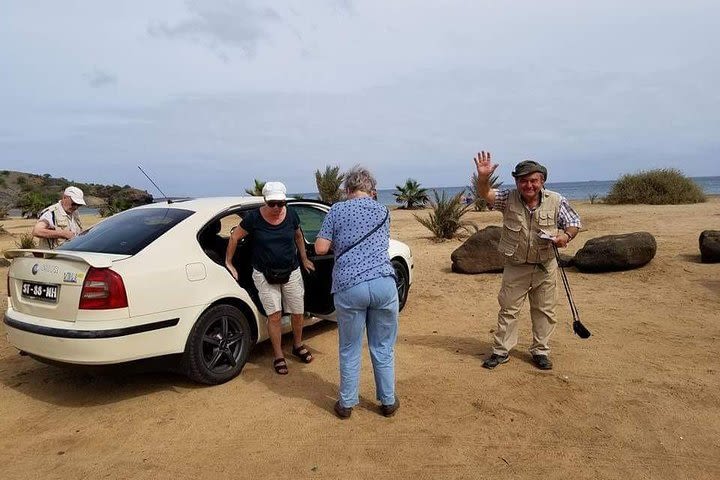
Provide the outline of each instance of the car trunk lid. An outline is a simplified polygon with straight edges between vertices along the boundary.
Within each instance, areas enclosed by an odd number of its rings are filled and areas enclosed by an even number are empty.
[[[130,257],[127,255],[121,255],[38,249],[13,249],[5,252],[5,257],[13,260],[8,272],[10,292],[13,309],[18,312],[49,319],[72,322],[76,321],[78,314],[78,308],[84,280],[90,268],[110,268],[114,262]]]

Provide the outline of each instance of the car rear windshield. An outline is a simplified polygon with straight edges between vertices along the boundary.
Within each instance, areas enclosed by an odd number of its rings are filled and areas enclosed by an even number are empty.
[[[151,243],[156,239],[193,213],[191,210],[172,208],[140,208],[125,211],[104,220],[71,241],[60,246],[58,250],[134,255]]]

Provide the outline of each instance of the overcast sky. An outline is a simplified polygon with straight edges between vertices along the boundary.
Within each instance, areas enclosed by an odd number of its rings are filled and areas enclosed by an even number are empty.
[[[0,168],[60,176],[84,182],[130,184],[157,194],[135,166],[141,165],[169,195],[220,195],[240,193],[257,179],[284,181],[291,192],[315,192],[314,171],[333,164],[345,169],[359,163],[375,172],[380,188],[391,188],[411,176],[427,187],[468,185],[476,150],[491,150],[505,181],[515,163],[530,157],[548,166],[550,181],[606,180],[643,169],[674,166],[691,176],[720,175],[720,64],[717,27],[720,1],[510,0],[282,0],[267,2],[244,0],[63,1],[5,0],[0,5]]]

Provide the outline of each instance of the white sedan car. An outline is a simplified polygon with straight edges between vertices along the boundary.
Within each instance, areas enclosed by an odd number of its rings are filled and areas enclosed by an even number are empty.
[[[8,250],[4,255],[12,261],[8,274],[9,305],[4,317],[9,342],[20,350],[40,359],[77,364],[110,364],[181,353],[182,370],[193,380],[210,384],[224,383],[239,374],[253,346],[267,338],[266,320],[251,278],[250,245],[246,240],[238,246],[234,260],[241,279],[237,283],[224,266],[225,251],[231,229],[238,224],[245,213],[264,204],[260,197],[224,197],[160,202],[131,209],[100,222],[83,234],[55,250]],[[334,255],[315,256],[313,244],[329,206],[315,200],[290,200],[287,207],[297,211],[305,236],[308,255],[317,268],[314,273],[303,272],[308,323],[334,318],[334,307],[330,290]],[[413,260],[409,246],[390,239],[389,254],[396,272],[400,307],[404,306],[412,280]],[[283,325],[289,331],[289,316],[284,316]]]

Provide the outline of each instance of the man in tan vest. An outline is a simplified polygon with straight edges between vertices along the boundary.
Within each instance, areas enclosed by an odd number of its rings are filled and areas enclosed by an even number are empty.
[[[70,186],[65,189],[61,200],[45,209],[41,212],[35,225],[32,231],[33,236],[38,237],[40,241],[41,248],[45,248],[54,249],[66,241],[71,239],[78,235],[82,232],[82,226],[78,210],[81,205],[85,205],[84,195],[81,189],[74,186]]]
[[[487,202],[490,208],[503,212],[503,229],[498,249],[506,258],[501,287],[498,297],[500,308],[492,353],[483,363],[484,368],[492,369],[509,360],[509,351],[517,344],[518,336],[517,316],[526,298],[529,297],[533,339],[530,351],[535,366],[546,371],[552,368],[549,353],[548,341],[555,328],[556,284],[557,263],[552,246],[565,247],[577,234],[581,226],[580,218],[564,197],[557,193],[543,189],[548,174],[546,168],[538,163],[530,160],[520,162],[512,173],[517,188],[499,190],[490,188],[490,177],[498,166],[492,163],[490,152],[480,152],[474,160],[477,170],[479,192]]]

